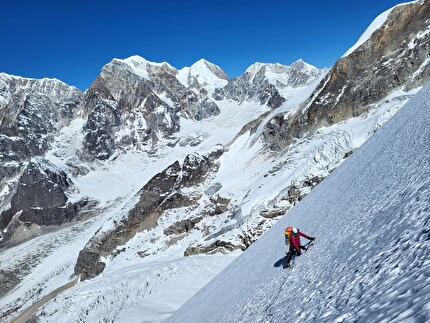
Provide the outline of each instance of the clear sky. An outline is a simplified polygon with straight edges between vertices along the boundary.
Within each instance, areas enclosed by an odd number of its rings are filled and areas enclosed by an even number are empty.
[[[87,89],[104,66],[114,58],[124,58],[134,55],[139,55],[151,61],[158,62],[166,61],[177,68],[191,65],[200,58],[204,58],[220,66],[231,77],[239,76],[254,62],[277,62],[288,65],[300,58],[317,67],[329,67],[351,47],[376,16],[395,5],[406,1],[392,0],[362,0],[356,1],[336,0],[316,1],[295,0],[219,0],[215,1],[195,0],[160,0],[156,1],[106,0],[69,1],[24,0],[20,1],[2,1],[0,24],[0,72],[26,77],[39,78],[47,77],[59,79],[82,90]]]

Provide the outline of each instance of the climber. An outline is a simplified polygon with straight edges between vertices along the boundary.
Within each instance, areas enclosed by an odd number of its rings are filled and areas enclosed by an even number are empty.
[[[296,255],[299,256],[301,255],[301,250],[307,250],[307,247],[300,244],[300,237],[303,237],[311,241],[312,241],[316,238],[315,237],[311,237],[301,232],[300,231],[299,229],[295,227],[290,226],[286,228],[285,233],[285,244],[290,246],[289,247],[289,251],[287,253],[286,263],[286,267],[290,267],[290,264],[292,257]]]

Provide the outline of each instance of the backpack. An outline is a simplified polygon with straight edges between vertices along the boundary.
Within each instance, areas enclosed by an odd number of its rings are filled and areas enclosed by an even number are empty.
[[[292,234],[292,230],[293,228],[292,226],[288,226],[285,230],[285,236],[286,244],[288,244],[289,246],[290,242],[290,238]]]
[[[285,234],[286,244],[290,245],[290,241],[292,234],[293,226],[288,226],[285,230]],[[300,230],[298,229],[297,229],[298,231]]]

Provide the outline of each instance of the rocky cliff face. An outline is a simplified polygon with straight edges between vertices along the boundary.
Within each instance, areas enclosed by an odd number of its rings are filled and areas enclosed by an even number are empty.
[[[33,182],[30,177],[36,172],[35,165],[29,162],[32,157],[42,155],[48,150],[56,135],[62,127],[69,124],[76,115],[83,98],[82,92],[57,80],[49,79],[36,80],[12,76],[1,73],[0,78],[0,224],[0,228],[5,229],[15,213],[23,209],[24,217],[40,212],[35,209],[31,210],[33,206],[42,207],[44,203],[50,203],[51,196],[46,194],[38,197],[40,204],[32,204],[32,199],[43,190]],[[23,193],[27,189],[33,192],[32,197],[26,197],[29,192]],[[43,197],[48,201],[42,202]],[[38,219],[37,223],[44,220]],[[27,167],[27,171],[23,170]]]
[[[350,54],[338,60],[321,83],[309,101],[293,116],[287,118],[283,115],[278,115],[268,124],[264,133],[265,139],[273,149],[280,149],[286,147],[294,140],[313,133],[322,126],[329,126],[344,120],[364,114],[375,104],[386,97],[389,93],[401,89],[409,90],[423,84],[430,78],[430,1],[418,1],[413,3],[395,7],[390,13],[384,24],[378,29],[374,31],[370,38]]]
[[[30,157],[43,154],[48,148],[53,139],[54,134],[73,119],[83,98],[82,92],[57,80],[49,79],[38,80],[22,78],[0,73],[0,179],[7,177],[15,172],[13,164],[22,162]]]
[[[290,66],[286,66],[279,64],[270,64],[256,63],[249,67],[243,75],[230,81],[225,87],[218,89],[214,92],[214,97],[218,100],[225,99],[230,99],[241,102],[244,101],[255,101],[261,104],[266,104],[271,108],[277,108],[289,98],[288,89],[300,87],[307,85],[319,77],[326,70],[320,70],[306,63],[300,59]]]
[[[202,90],[202,85],[192,73],[185,73],[181,74],[185,81],[190,83],[188,87],[180,82],[178,78],[179,71],[166,63],[151,63],[140,57],[135,56],[124,60],[114,60],[105,66],[100,74],[88,90],[84,102],[85,112],[88,117],[84,130],[86,134],[85,141],[85,152],[87,157],[103,160],[108,158],[119,148],[133,147],[139,149],[153,146],[162,138],[168,139],[180,129],[179,118],[181,117],[199,120],[218,114],[219,109],[215,102],[206,96],[207,92]]]
[[[145,229],[153,228],[156,224],[158,219],[164,211],[184,207],[190,206],[197,202],[199,196],[195,196],[187,194],[186,189],[197,185],[203,182],[209,173],[216,172],[217,166],[216,159],[222,154],[222,150],[216,150],[207,156],[196,154],[190,155],[185,158],[182,165],[177,161],[162,172],[156,175],[141,189],[137,195],[137,202],[134,206],[120,222],[116,224],[115,228],[98,234],[94,236],[80,253],[74,270],[76,275],[81,274],[82,279],[93,278],[103,271],[105,264],[101,258],[104,257],[114,257],[118,251],[117,247],[123,245],[132,238],[136,233]]]

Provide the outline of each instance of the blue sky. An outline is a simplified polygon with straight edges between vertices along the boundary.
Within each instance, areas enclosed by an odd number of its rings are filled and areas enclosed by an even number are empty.
[[[288,65],[300,58],[317,67],[329,67],[352,46],[375,17],[387,9],[403,1],[396,0],[324,1],[255,0],[181,1],[132,1],[128,0],[114,1],[44,1],[25,0],[21,1],[3,1],[0,22],[0,72],[26,77],[39,78],[47,77],[56,78],[84,90],[88,88],[105,64],[116,58],[124,58],[134,55],[139,55],[151,61],[159,62],[166,61],[178,68],[191,65],[200,58],[204,58],[220,66],[231,77],[239,76],[254,62],[277,62]]]

